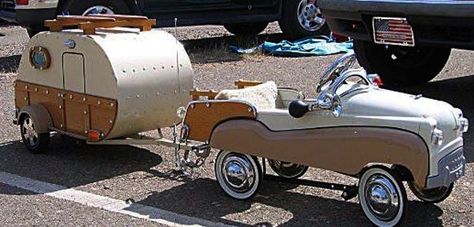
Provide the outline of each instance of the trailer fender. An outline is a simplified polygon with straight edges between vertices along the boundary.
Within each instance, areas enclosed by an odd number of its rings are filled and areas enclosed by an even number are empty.
[[[37,133],[45,133],[49,132],[51,127],[53,126],[52,123],[52,119],[48,111],[43,105],[39,104],[34,104],[32,105],[26,106],[21,109],[18,119],[18,124],[20,124],[23,119],[26,115],[29,115],[35,124]]]

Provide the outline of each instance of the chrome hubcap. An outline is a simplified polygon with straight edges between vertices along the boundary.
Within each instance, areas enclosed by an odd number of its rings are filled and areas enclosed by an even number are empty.
[[[38,135],[36,131],[35,130],[33,122],[31,119],[32,118],[27,117],[23,122],[22,127],[22,134],[26,141],[30,146],[35,146],[38,141]]]
[[[228,155],[225,159],[222,166],[222,174],[225,180],[226,184],[230,187],[235,191],[241,192],[245,192],[251,189],[255,181],[255,171],[250,161],[244,156]]]
[[[388,221],[392,220],[396,217],[399,210],[400,203],[397,190],[395,186],[389,179],[382,175],[376,174],[368,180],[364,190],[365,192],[365,199],[367,200],[370,211],[373,214],[379,219],[384,221]]]
[[[325,21],[324,17],[322,16],[321,11],[316,5],[316,0],[301,0],[299,5],[297,15],[298,13],[298,19],[300,24],[305,30],[310,31],[316,31],[318,30],[324,25]]]
[[[84,11],[83,16],[94,14],[114,14],[113,10],[105,6],[93,6]]]

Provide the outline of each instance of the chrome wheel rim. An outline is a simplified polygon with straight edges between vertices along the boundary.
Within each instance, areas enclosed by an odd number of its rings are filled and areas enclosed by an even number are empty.
[[[278,160],[274,160],[268,159],[271,168],[280,176],[286,178],[294,178],[298,177],[302,175],[307,171],[308,167],[306,166]]]
[[[221,172],[222,176],[225,180],[225,184],[234,191],[241,193],[248,192],[253,186],[255,182],[255,170],[252,164],[248,158],[244,156],[229,154],[224,159]]]
[[[108,7],[98,5],[100,6],[93,6],[84,11],[85,12],[81,15],[85,16],[93,14],[114,14],[114,11]]]
[[[316,5],[317,0],[301,0],[298,7],[298,10],[297,14],[300,25],[306,30],[312,32],[316,31],[320,29],[324,26],[325,22],[325,18],[322,16],[320,8]]]
[[[33,122],[30,117],[26,117],[23,122],[21,127],[22,135],[28,145],[32,147],[36,146],[38,142],[38,134],[35,130],[35,127]]]
[[[375,216],[380,220],[385,221],[390,221],[394,219],[398,214],[400,209],[400,200],[397,189],[390,179],[380,174],[375,174],[369,178],[365,186],[364,191],[364,197],[367,202],[368,207],[371,213]]]

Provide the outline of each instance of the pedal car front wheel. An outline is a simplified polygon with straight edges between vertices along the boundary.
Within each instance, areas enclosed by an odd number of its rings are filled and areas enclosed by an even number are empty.
[[[372,167],[365,171],[360,179],[358,193],[359,201],[363,211],[369,220],[374,224],[378,226],[394,226],[398,224],[402,221],[406,209],[407,199],[406,193],[402,183],[397,174],[389,169],[382,166],[375,167]]]
[[[225,151],[221,151],[218,155],[215,164],[215,170],[216,178],[220,186],[226,194],[235,199],[244,200],[253,197],[256,193],[262,181],[262,169],[256,157],[248,155]]]
[[[431,203],[438,203],[443,201],[450,196],[451,193],[455,183],[451,183],[448,187],[442,187],[430,189],[422,189],[420,188],[412,182],[408,182],[408,185],[410,189],[416,197],[424,202]]]
[[[301,165],[288,162],[281,161],[269,159],[268,162],[271,168],[275,173],[281,177],[289,179],[296,179],[302,176],[307,172],[308,168],[308,166]]]

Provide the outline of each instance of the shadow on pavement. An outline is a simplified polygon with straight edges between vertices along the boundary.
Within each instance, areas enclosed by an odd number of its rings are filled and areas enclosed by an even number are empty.
[[[0,72],[3,73],[13,73],[17,71],[19,66],[19,64],[21,57],[20,55],[14,55],[12,56],[0,57]]]
[[[94,146],[77,144],[71,139],[63,139],[62,136],[56,135],[52,137],[52,142],[46,154],[30,154],[19,140],[0,144],[0,171],[14,174],[71,188],[95,182],[138,171],[146,171],[151,168],[162,163],[162,157],[148,150],[130,146]]]
[[[287,190],[288,184],[267,181],[263,183],[260,193],[251,200],[245,201],[233,200],[225,195],[214,180],[206,179],[198,179],[162,192],[154,192],[145,199],[137,202],[141,204],[151,206],[170,211],[190,216],[227,224],[246,226],[223,218],[235,214],[233,218],[239,220],[243,218],[238,216],[241,212],[248,214],[265,215],[257,210],[263,206],[268,206],[288,211],[294,215],[287,221],[279,225],[286,226],[365,226],[370,225],[355,199],[349,202],[328,198],[297,193]],[[436,205],[413,201],[408,204],[406,224],[412,226],[420,225],[435,226],[442,226],[439,218],[444,212]],[[256,226],[272,226],[268,221],[272,221],[275,213],[264,216],[257,216],[252,219],[262,221]],[[140,214],[151,215],[144,212]]]
[[[413,94],[421,94],[425,97],[432,98],[448,102],[456,108],[460,108],[463,112],[465,117],[468,118],[471,123],[474,123],[474,102],[472,90],[474,87],[474,76],[469,76],[456,78],[437,81],[432,82],[425,85],[400,89],[401,91]],[[467,162],[470,163],[474,162],[474,128],[470,127],[469,131],[464,136],[464,152]]]

